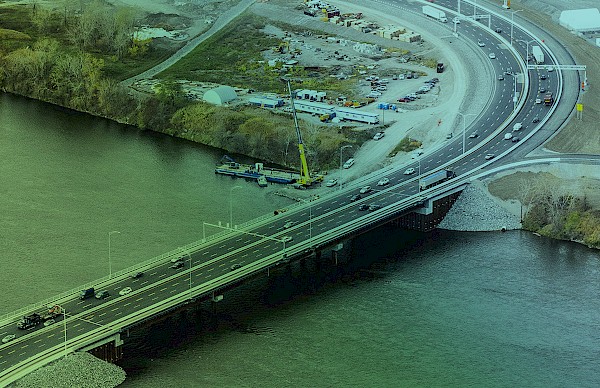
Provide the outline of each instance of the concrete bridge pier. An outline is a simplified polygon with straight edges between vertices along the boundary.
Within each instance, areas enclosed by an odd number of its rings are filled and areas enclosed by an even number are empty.
[[[81,351],[87,351],[91,354],[100,359],[110,363],[114,363],[115,362],[123,357],[123,346],[124,342],[121,338],[121,334],[119,333],[106,339],[101,343],[93,344],[81,349]]]
[[[442,195],[431,198],[425,200],[422,207],[417,209],[394,220],[392,224],[400,228],[417,230],[427,232],[435,229],[444,218],[463,190],[464,186],[461,186],[452,191],[445,193]]]

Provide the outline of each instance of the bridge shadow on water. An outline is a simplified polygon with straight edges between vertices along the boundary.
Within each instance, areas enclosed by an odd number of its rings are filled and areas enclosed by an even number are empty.
[[[362,282],[385,279],[386,275],[397,268],[397,262],[411,260],[408,252],[436,239],[436,231],[427,233],[399,229],[390,225],[385,225],[344,242],[344,248],[336,254],[330,250],[324,250],[320,258],[312,257],[298,260],[271,269],[269,276],[265,272],[225,291],[223,300],[217,303],[202,301],[171,313],[142,326],[131,328],[128,337],[124,335],[123,357],[118,363],[130,377],[143,373],[155,359],[167,358],[172,353],[185,352],[187,348],[216,343],[231,331],[257,335],[274,335],[269,323],[273,316],[300,314],[305,303],[315,303],[319,295],[348,287],[358,286]]]

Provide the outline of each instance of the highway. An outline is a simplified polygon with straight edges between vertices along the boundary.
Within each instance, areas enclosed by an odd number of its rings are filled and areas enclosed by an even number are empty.
[[[522,140],[532,133],[550,113],[551,107],[535,103],[540,85],[558,96],[560,87],[558,71],[530,70],[527,91],[523,71],[526,42],[534,39],[518,28],[514,29],[513,40],[520,57],[515,57],[507,47],[506,31],[511,29],[506,21],[492,17],[490,30],[481,29],[477,21],[462,19],[457,32],[484,53],[488,65],[493,68],[496,80],[491,102],[487,110],[481,113],[466,133],[464,154],[462,136],[456,136],[446,141],[445,146],[419,157],[409,164],[379,171],[317,200],[198,245],[194,249],[173,254],[172,258],[181,257],[184,264],[182,268],[170,268],[174,264],[168,259],[143,269],[144,275],[136,279],[122,276],[95,290],[107,290],[111,295],[101,300],[94,298],[80,300],[76,294],[58,303],[66,310],[66,335],[69,342],[100,328],[115,333],[140,312],[152,307],[205,295],[209,289],[232,283],[268,266],[286,262],[287,257],[302,253],[311,247],[331,241],[371,224],[379,223],[415,204],[409,197],[419,194],[418,178],[447,165],[462,179],[482,167],[499,162],[501,154],[520,144],[504,139],[504,134],[511,129],[514,123],[521,122],[523,127],[518,133]],[[0,381],[15,365],[55,346],[58,352],[65,341],[64,320],[60,317],[49,327],[39,326],[32,330],[17,330],[15,321],[5,322],[0,327],[0,338],[14,333],[18,338],[0,346]],[[513,118],[515,84],[520,95],[526,92],[522,107]],[[366,184],[374,189],[355,202],[349,200]],[[383,208],[374,211],[358,210],[361,204],[377,204]],[[457,3],[441,0],[435,3],[452,9]],[[421,4],[408,5],[402,2],[402,6],[417,12]],[[389,184],[379,187],[377,183],[383,176],[390,180]],[[122,296],[118,292],[125,287],[131,287],[133,292]],[[404,170],[413,167],[417,173],[405,176]],[[494,159],[485,160],[485,154],[495,154]],[[540,123],[532,123],[535,117],[540,119]],[[447,22],[450,33],[454,26]],[[503,31],[499,34],[493,31],[497,28]],[[546,80],[540,80],[540,75],[546,75]],[[511,76],[505,72],[521,74]],[[493,51],[495,58],[488,57]],[[477,132],[477,137],[468,137]],[[285,227],[291,221],[293,225]]]

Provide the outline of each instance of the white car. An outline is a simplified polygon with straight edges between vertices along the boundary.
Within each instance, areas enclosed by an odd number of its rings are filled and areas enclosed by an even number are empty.
[[[16,335],[12,334],[10,334],[2,338],[2,343],[6,343],[11,341],[15,339],[16,337]]]
[[[496,57],[495,53],[490,53],[489,56],[490,59],[495,59]]]
[[[379,97],[383,94],[382,93],[374,90],[370,92],[367,96],[368,97]]]
[[[415,169],[413,168],[409,168],[404,171],[404,175],[410,175],[414,173],[415,171]]]
[[[46,321],[43,324],[45,327],[53,324],[56,322],[55,319],[50,319]]]
[[[365,186],[360,189],[360,194],[365,194],[371,191],[371,186]]]
[[[536,98],[535,103],[537,104],[541,104],[542,101],[541,98]]]
[[[383,178],[376,184],[379,186],[384,186],[388,184],[389,184],[390,180],[387,178]]]
[[[383,133],[385,132],[379,132],[374,135],[373,140],[379,140],[383,138],[385,134]]]
[[[286,229],[290,228],[295,225],[296,225],[297,222],[295,221],[288,221],[284,224],[283,228]]]
[[[130,287],[126,287],[122,289],[119,293],[119,295],[124,296],[122,295],[126,295],[132,292],[132,288]]]
[[[290,236],[283,236],[281,239],[282,242],[286,243],[291,241],[294,239]]]
[[[336,179],[331,179],[327,181],[326,184],[327,187],[332,187],[337,185],[338,184],[338,180]]]
[[[354,163],[356,161],[352,158],[349,159],[344,163],[343,168],[346,169],[350,168]]]
[[[481,47],[485,47],[485,43],[481,41],[478,41],[478,46]]]
[[[459,17],[454,17],[453,20],[454,23],[459,24],[460,24],[460,21]]]
[[[517,122],[519,123],[515,123],[513,127],[513,131],[517,131],[521,130],[523,126],[521,122]]]
[[[485,159],[488,160],[493,159],[495,156],[495,154],[492,154],[490,153],[485,155]]]
[[[547,69],[545,69],[549,72],[550,72],[554,71],[554,67],[552,66],[547,66]]]

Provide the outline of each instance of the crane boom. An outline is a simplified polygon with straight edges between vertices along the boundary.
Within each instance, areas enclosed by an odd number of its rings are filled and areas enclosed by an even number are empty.
[[[288,79],[287,82],[288,89],[290,96],[290,100],[294,121],[296,132],[298,139],[298,146],[301,164],[300,169],[300,176],[299,183],[305,186],[310,186],[312,183],[312,179],[309,172],[305,154],[304,146],[301,134],[299,127],[295,108],[294,103],[294,97],[291,90],[290,82]]]

